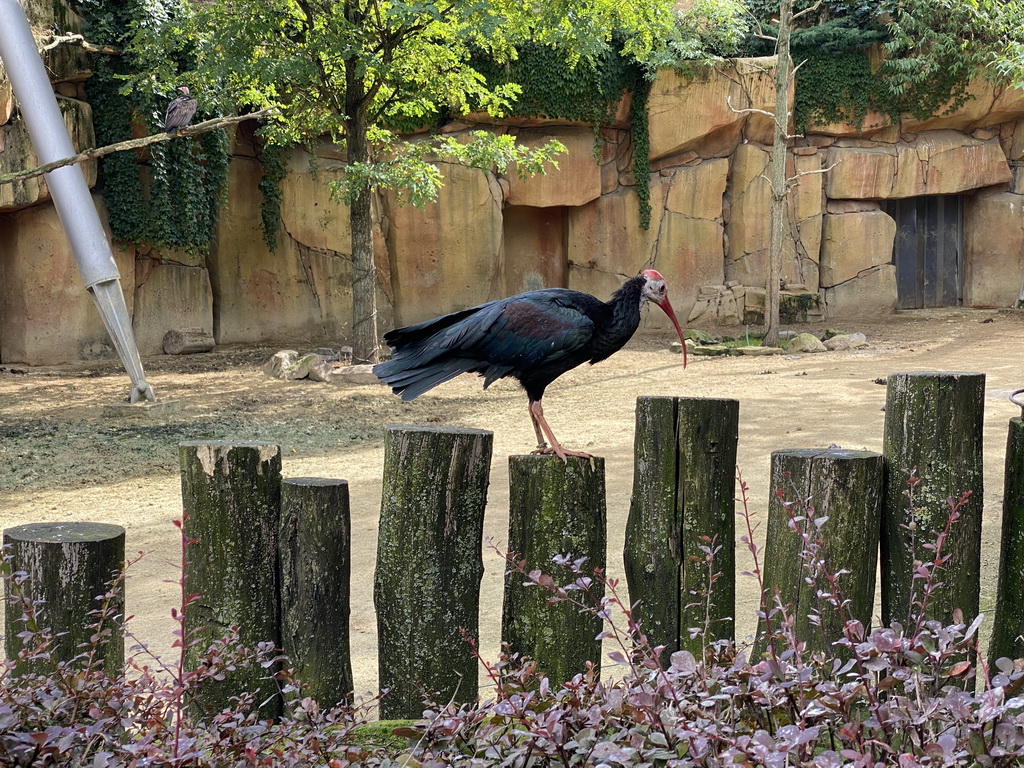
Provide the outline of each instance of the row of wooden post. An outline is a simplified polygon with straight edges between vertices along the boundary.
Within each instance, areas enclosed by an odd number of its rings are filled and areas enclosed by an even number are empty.
[[[806,537],[819,537],[831,571],[849,571],[841,580],[847,615],[870,626],[877,555],[880,550],[884,623],[905,622],[920,591],[914,565],[934,556],[928,548],[963,492],[968,491],[945,547],[953,556],[941,575],[943,586],[929,607],[928,616],[949,621],[956,607],[969,619],[978,612],[981,556],[983,374],[968,373],[908,373],[889,376],[883,454],[838,448],[773,452],[764,576],[766,589],[788,607],[798,638],[823,649],[841,635],[840,617],[824,607],[801,562]],[[326,705],[346,699],[353,688],[348,647],[349,503],[346,481],[304,478],[282,480],[280,448],[268,443],[194,443],[180,445],[186,537],[196,541],[189,549],[185,588],[200,595],[187,612],[187,628],[199,641],[189,653],[195,666],[207,645],[235,625],[244,644],[270,642],[290,656],[312,695]],[[477,665],[465,641],[478,639],[482,536],[492,444],[488,431],[389,426],[385,441],[384,479],[374,597],[377,614],[382,718],[420,716],[423,694],[472,701],[478,692]],[[651,645],[699,652],[712,640],[733,638],[735,607],[735,471],[740,406],[734,399],[638,398],[633,496],[626,531],[624,563],[634,614]],[[528,570],[541,569],[561,584],[573,580],[567,569],[551,562],[557,553],[587,558],[587,568],[605,567],[606,542],[603,461],[510,456],[510,549]],[[501,636],[513,650],[536,659],[553,680],[563,681],[600,659],[600,622],[565,603],[550,605],[544,592],[512,573],[506,577]],[[16,568],[28,571],[55,627],[81,626],[92,604],[82,596],[76,607],[62,607],[68,572],[49,564],[49,545],[86,547],[74,560],[89,567],[72,575],[81,595],[94,595],[97,574],[108,574],[124,556],[124,532],[115,526],[22,527],[4,532]],[[1000,581],[990,657],[1024,657],[1024,424],[1012,419],[1007,448]],[[265,670],[242,671],[203,692],[200,702],[214,710],[242,690],[268,689]],[[7,603],[7,654],[18,653],[17,605]],[[820,626],[806,619],[811,610],[821,612]],[[270,695],[266,710],[272,715],[278,700]],[[767,637],[761,625],[756,653]]]
[[[198,641],[190,649],[190,666],[197,666],[206,647],[233,625],[244,645],[270,640],[290,657],[311,696],[328,705],[347,699],[353,690],[348,645],[350,533],[348,495],[344,482],[306,478],[282,480],[279,447],[264,443],[183,443],[180,448],[186,536],[190,541],[185,589],[200,596],[188,609],[186,629]],[[382,496],[374,595],[378,626],[379,681],[384,695],[379,708],[382,718],[419,717],[426,693],[444,701],[476,698],[479,669],[468,642],[478,642],[483,528],[493,440],[491,432],[454,428],[392,426],[386,429]],[[589,566],[604,567],[605,519],[603,463],[575,460],[567,464],[546,457],[518,456],[510,458],[511,514],[509,547],[533,566],[551,570],[555,554],[590,555]],[[600,621],[568,607],[546,608],[547,595],[522,587],[522,577],[508,579],[502,635],[513,647],[542,662],[551,675],[569,677],[600,656]],[[230,673],[224,683],[208,684],[200,699],[203,706],[215,712],[242,690],[268,691],[265,670],[249,668]],[[270,697],[263,710],[272,715],[278,699]]]

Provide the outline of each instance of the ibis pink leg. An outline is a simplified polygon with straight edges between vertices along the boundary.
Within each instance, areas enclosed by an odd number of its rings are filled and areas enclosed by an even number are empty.
[[[529,410],[537,435],[539,444],[537,449],[531,453],[543,455],[556,455],[565,462],[568,456],[584,458],[591,458],[590,454],[583,452],[568,450],[564,449],[554,435],[549,425],[544,417],[541,402],[537,401],[530,401]],[[544,441],[543,436],[546,436],[548,445]]]
[[[537,453],[541,452],[548,447],[546,440],[543,434],[539,423],[534,413],[531,402],[529,410],[530,415],[537,439]]]

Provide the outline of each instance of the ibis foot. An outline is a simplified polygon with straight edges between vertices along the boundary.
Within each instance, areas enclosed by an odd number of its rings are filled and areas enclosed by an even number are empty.
[[[587,459],[593,458],[591,454],[584,452],[565,449],[558,443],[554,446],[540,446],[535,450],[531,452],[531,455],[554,455],[563,460],[563,462],[567,462],[567,457],[575,457]]]

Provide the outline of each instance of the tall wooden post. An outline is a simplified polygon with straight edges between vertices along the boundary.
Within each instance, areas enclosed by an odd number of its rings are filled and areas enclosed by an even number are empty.
[[[480,583],[483,575],[482,535],[493,440],[492,432],[451,427],[387,426],[385,438],[384,473],[374,594],[378,622],[379,678],[383,697],[380,704],[380,719],[418,718],[422,715],[425,693],[441,700],[475,701],[478,691],[478,664],[466,639],[478,641]]]
[[[279,648],[281,641],[278,595],[278,537],[281,497],[281,447],[267,442],[181,442],[179,452],[186,537],[196,541],[188,548],[185,575],[186,590],[200,597],[186,609],[186,630],[200,642],[189,647],[186,661],[190,668],[196,668],[210,643],[226,635],[231,627],[237,627],[240,642],[251,649],[266,641]],[[273,672],[256,665],[229,672],[223,682],[210,682],[196,694],[195,703],[211,713],[229,705],[229,697],[246,692],[254,693],[258,702],[270,699],[260,712],[269,717],[281,711],[274,682],[267,678]]]
[[[1015,418],[1010,420],[1005,461],[1004,490],[1000,566],[994,624],[990,650],[990,661],[992,665],[1000,657],[1015,659],[1024,657],[1024,418]]]
[[[21,585],[22,596],[32,601],[42,601],[42,612],[38,629],[48,629],[58,636],[52,646],[51,659],[55,662],[69,661],[87,650],[98,617],[88,615],[102,606],[96,598],[109,592],[108,585],[124,567],[125,549],[125,529],[117,525],[85,522],[27,524],[5,529],[3,544],[10,547],[12,572],[24,571],[28,577]],[[114,630],[102,650],[99,662],[109,676],[120,675],[124,665],[124,646],[120,623],[124,613],[124,581],[119,581],[112,594],[110,606],[118,616],[116,624],[103,627]],[[8,659],[16,659],[25,645],[19,634],[26,628],[22,620],[23,604],[15,598],[12,581],[5,581],[5,651]],[[26,661],[18,665],[18,671],[45,674],[53,669],[47,661]]]
[[[663,661],[667,663],[672,652],[685,648],[701,657],[703,648],[713,640],[734,638],[735,584],[735,476],[740,404],[736,400],[695,398],[641,397],[637,399],[633,490],[625,538],[624,562],[631,603],[638,603],[633,612],[651,646],[664,646]],[[710,564],[703,547],[714,551]],[[701,630],[691,638],[690,628]]]
[[[983,506],[982,435],[985,377],[982,373],[941,372],[892,373],[888,378],[883,454],[887,465],[881,537],[882,623],[905,623],[918,611],[912,604],[921,599],[921,579],[913,579],[917,563],[933,561],[935,552],[925,547],[935,543],[937,534],[944,529],[951,513],[946,499],[958,500],[966,491],[972,494],[960,510],[960,519],[952,527],[943,551],[953,556],[940,570],[936,579],[944,583],[928,605],[927,618],[950,623],[955,609],[960,609],[969,624],[979,612],[981,533]]]
[[[345,480],[302,477],[284,479],[282,489],[282,506],[280,535],[282,648],[303,684],[303,695],[310,696],[325,709],[350,700],[353,688],[349,633],[351,544],[349,490]]]
[[[538,570],[551,577],[558,586],[574,583],[578,577],[573,575],[568,565],[555,565],[553,557],[566,554],[573,560],[584,557],[583,573],[591,577],[595,568],[605,569],[607,536],[604,460],[597,457],[586,459],[570,457],[566,463],[554,456],[523,455],[509,457],[510,499],[508,550],[525,564],[526,572]],[[602,620],[594,613],[583,612],[569,601],[548,604],[552,594],[540,586],[523,587],[524,576],[511,572],[506,575],[502,619],[502,639],[509,644],[511,651],[536,660],[540,669],[557,685],[586,670],[588,660],[600,669]],[[604,596],[604,586],[595,581],[593,585],[594,600]],[[588,597],[576,590],[574,596],[586,602]]]
[[[844,637],[844,620],[858,619],[866,629],[870,628],[874,597],[884,471],[883,456],[874,452],[836,449],[774,451],[771,458],[769,513],[764,554],[764,580],[769,611],[775,607],[775,589],[792,620],[796,640],[806,642],[808,649],[836,653],[832,644]],[[807,568],[808,542],[815,542],[826,572]],[[767,647],[765,620],[759,622],[754,659]],[[818,592],[834,593],[849,601],[841,613]],[[825,576],[839,574],[837,593]],[[770,620],[772,632],[778,630],[781,616]],[[820,625],[809,618],[812,613],[820,617]]]

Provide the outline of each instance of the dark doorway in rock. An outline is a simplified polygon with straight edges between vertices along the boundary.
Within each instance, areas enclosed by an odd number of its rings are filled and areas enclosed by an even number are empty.
[[[545,208],[524,206],[506,206],[503,211],[504,241],[504,267],[505,283],[503,296],[550,287],[565,287],[567,278],[566,207]]]
[[[884,201],[882,210],[895,219],[897,227],[893,256],[897,277],[898,309],[911,309],[962,305],[963,267],[962,252],[963,212],[962,195],[937,195]]]

